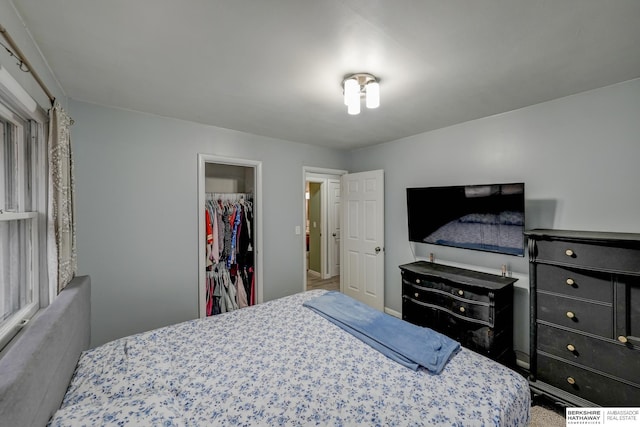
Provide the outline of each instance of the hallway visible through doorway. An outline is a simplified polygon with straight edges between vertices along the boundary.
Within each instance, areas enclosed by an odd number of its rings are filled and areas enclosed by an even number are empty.
[[[325,289],[340,290],[340,171],[331,171],[332,173],[321,173],[317,171],[312,172],[305,167],[304,174],[305,206],[304,211],[305,237],[304,251],[305,267],[305,285],[304,290],[317,289]]]
[[[340,291],[340,276],[335,276],[328,279],[322,279],[315,275],[307,273],[307,290],[323,289],[327,290]]]
[[[303,247],[305,264],[304,285],[304,290],[321,289],[340,290],[340,261],[341,233],[340,229],[341,215],[341,191],[340,178],[346,171],[332,170],[303,167],[303,180],[305,199],[303,217],[305,234]]]

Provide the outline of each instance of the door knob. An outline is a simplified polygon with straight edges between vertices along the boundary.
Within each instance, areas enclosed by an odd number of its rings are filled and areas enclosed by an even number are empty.
[[[338,235],[335,233],[333,233],[332,236],[335,237]]]
[[[377,255],[381,250],[381,249],[379,246],[374,249]]]

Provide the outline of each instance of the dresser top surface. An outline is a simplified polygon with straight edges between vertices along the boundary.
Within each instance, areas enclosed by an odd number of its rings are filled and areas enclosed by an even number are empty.
[[[399,266],[400,270],[408,271],[419,274],[429,275],[468,285],[497,290],[510,286],[519,279],[508,277],[504,277],[487,273],[456,267],[424,261],[417,261]]]
[[[558,230],[552,229],[532,229],[524,233],[527,237],[537,239],[560,239],[578,241],[620,242],[636,242],[640,244],[640,233],[603,232],[599,231]]]

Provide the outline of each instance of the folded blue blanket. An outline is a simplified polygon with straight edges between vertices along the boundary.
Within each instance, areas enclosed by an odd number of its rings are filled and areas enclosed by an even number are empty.
[[[445,365],[452,356],[460,347],[459,343],[446,336],[428,328],[420,327],[391,316],[372,308],[367,305],[339,292],[331,291],[305,302],[304,305],[395,361],[416,371],[420,365],[433,373],[438,374],[443,370]]]

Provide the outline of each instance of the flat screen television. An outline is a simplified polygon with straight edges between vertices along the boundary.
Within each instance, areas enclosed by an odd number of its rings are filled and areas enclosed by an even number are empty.
[[[408,233],[410,241],[492,252],[520,256],[524,256],[524,236],[525,202],[524,183],[454,186],[439,187],[407,188]]]

